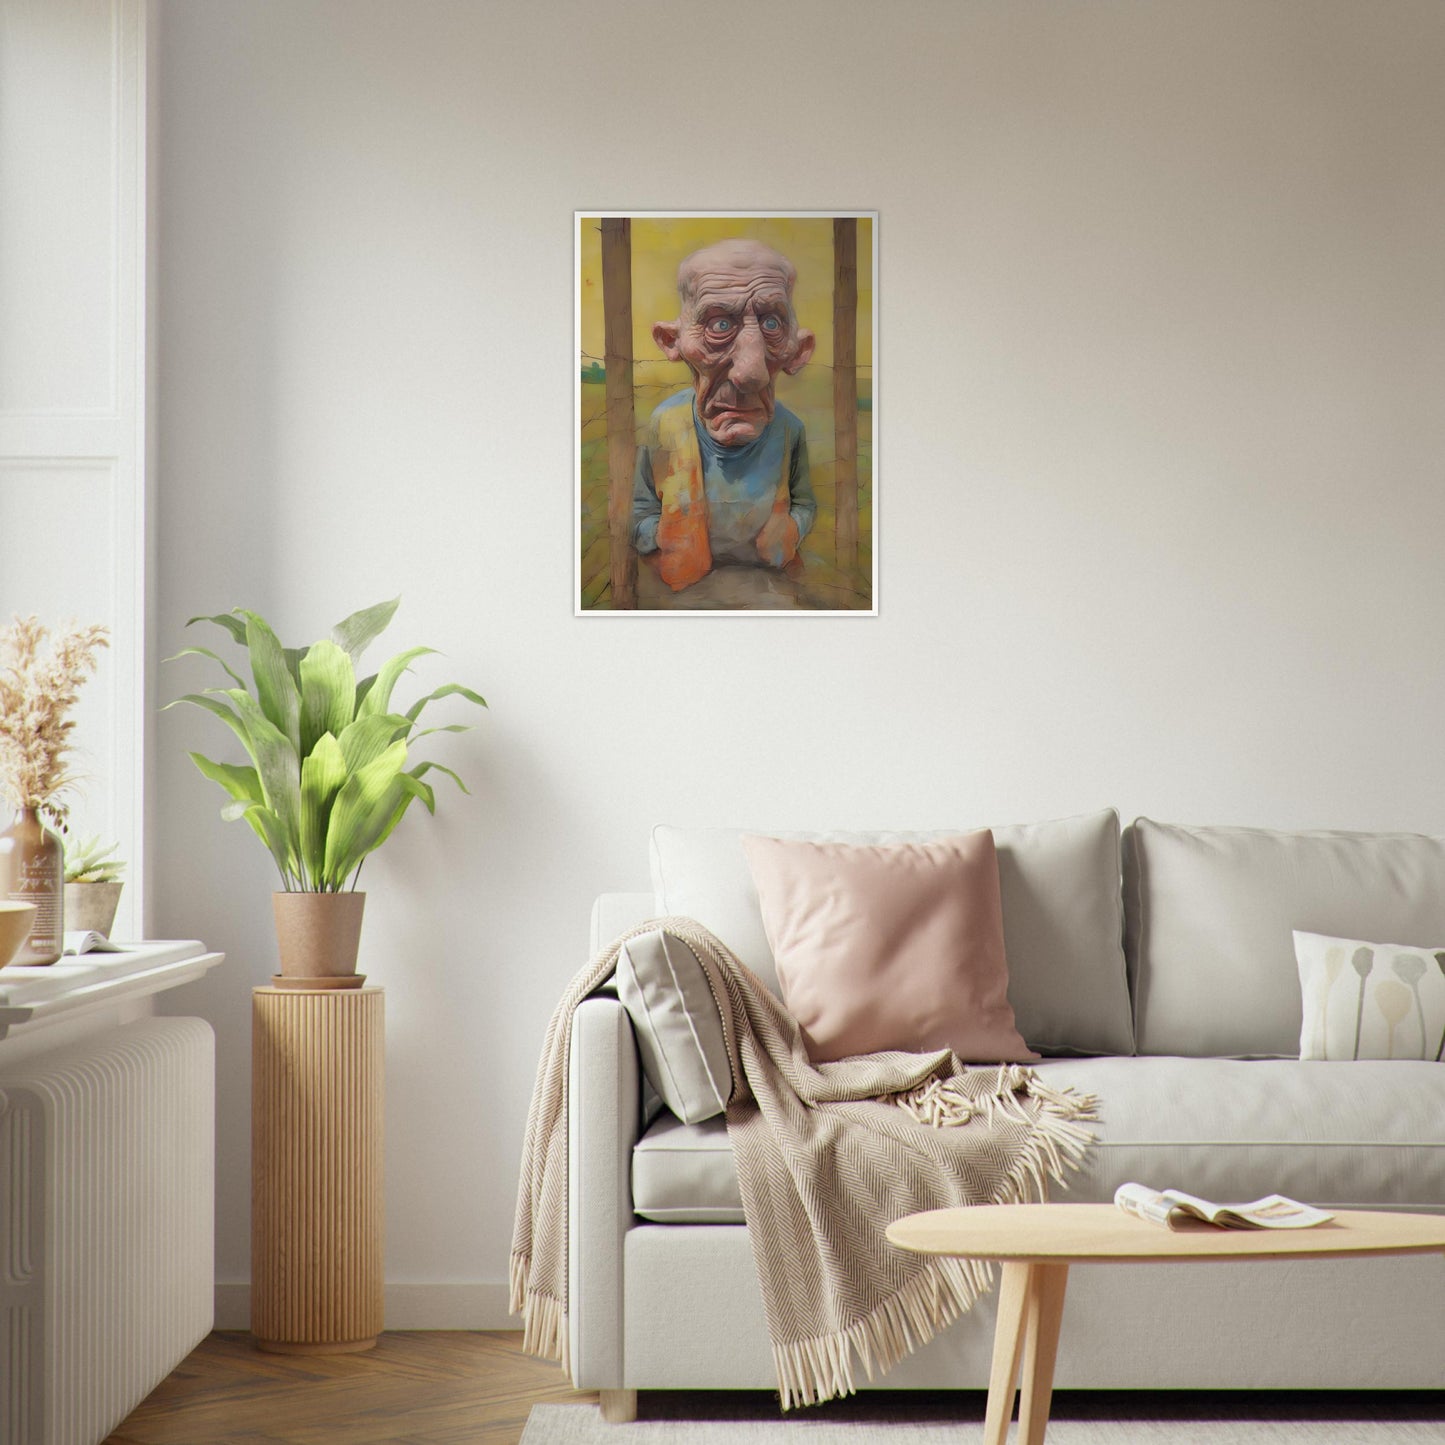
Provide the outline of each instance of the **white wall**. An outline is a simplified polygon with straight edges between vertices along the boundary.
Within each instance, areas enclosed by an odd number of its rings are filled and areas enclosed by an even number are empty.
[[[1445,674],[1437,662],[1445,607],[1445,283],[1445,8],[1428,0],[1361,3],[740,3],[734,23],[762,40],[716,44],[700,4],[185,3],[166,6],[161,51],[161,648],[174,650],[188,614],[250,604],[300,642],[356,607],[401,592],[394,645],[426,640],[448,652],[423,678],[473,682],[493,703],[480,731],[445,745],[474,796],[445,796],[435,824],[416,816],[369,868],[364,970],[388,989],[388,1260],[393,1324],[499,1323],[516,1164],[536,1053],[553,1000],[581,962],[592,895],[646,884],[646,833],[653,822],[962,826],[1056,816],[1108,804],[1174,821],[1445,830]],[[572,221],[574,207],[880,209],[880,618],[576,620],[572,617]],[[274,970],[265,858],[183,756],[218,742],[201,718],[170,712],[159,725],[158,919],[165,933],[203,936],[232,962],[180,1002],[216,1022],[222,1071],[219,1278],[246,1277],[248,990]]]

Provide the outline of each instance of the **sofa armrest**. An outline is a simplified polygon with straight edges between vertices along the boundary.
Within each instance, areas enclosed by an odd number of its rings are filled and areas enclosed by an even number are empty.
[[[640,1070],[631,1021],[616,998],[590,997],[574,1013],[569,1061],[568,1220],[569,1323],[571,1375],[575,1387],[587,1389],[618,1389],[624,1386],[623,1315],[624,1236],[633,1223],[631,1188],[631,1153],[640,1133]]]

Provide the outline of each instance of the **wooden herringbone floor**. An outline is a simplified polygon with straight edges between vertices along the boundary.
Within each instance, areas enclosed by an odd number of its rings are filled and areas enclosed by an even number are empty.
[[[114,1445],[384,1445],[517,1445],[531,1406],[539,1402],[596,1400],[596,1396],[572,1390],[557,1366],[521,1354],[521,1333],[393,1332],[384,1334],[373,1351],[353,1355],[291,1356],[261,1353],[246,1332],[210,1335],[104,1443]]]

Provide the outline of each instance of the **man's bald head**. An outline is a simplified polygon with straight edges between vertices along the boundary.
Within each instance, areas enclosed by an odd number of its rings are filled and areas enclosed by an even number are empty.
[[[775,275],[780,281],[790,304],[796,279],[796,268],[785,256],[761,242],[746,238],[733,238],[719,241],[692,253],[680,263],[676,280],[683,314],[694,305],[700,288],[705,289],[708,280],[739,276]]]
[[[789,260],[774,249],[756,240],[739,238],[720,241],[692,253],[678,266],[679,319],[653,325],[653,338],[670,361],[684,360],[694,375],[697,415],[710,436],[723,445],[738,446],[755,440],[769,424],[775,411],[774,385],[778,371],[794,374],[810,359],[816,342],[812,332],[799,329],[791,300],[797,272]]]

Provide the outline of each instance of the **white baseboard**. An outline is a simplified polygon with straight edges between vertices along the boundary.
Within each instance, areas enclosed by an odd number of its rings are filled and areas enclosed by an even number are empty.
[[[520,1319],[508,1314],[508,1285],[501,1282],[439,1283],[408,1283],[390,1282],[385,1286],[384,1327],[389,1330],[520,1330]],[[250,1327],[250,1286],[248,1282],[217,1282],[215,1289],[215,1329],[241,1331]]]

